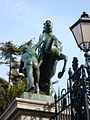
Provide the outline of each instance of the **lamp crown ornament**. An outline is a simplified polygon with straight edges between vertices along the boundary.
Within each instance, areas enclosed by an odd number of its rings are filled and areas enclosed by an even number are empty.
[[[88,18],[90,16],[84,11],[81,16],[81,18]]]

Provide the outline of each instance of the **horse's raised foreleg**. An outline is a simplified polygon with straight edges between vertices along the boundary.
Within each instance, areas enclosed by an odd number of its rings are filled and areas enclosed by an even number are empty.
[[[64,54],[60,54],[60,57],[59,55],[58,60],[64,60],[64,64],[61,72],[58,73],[58,78],[61,78],[62,77],[64,73],[66,68],[67,58]]]

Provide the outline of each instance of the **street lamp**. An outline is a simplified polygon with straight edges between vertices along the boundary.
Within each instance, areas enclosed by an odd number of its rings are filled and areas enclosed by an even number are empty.
[[[72,32],[77,44],[79,48],[85,52],[86,52],[90,51],[90,18],[88,14],[85,13],[87,12],[83,12],[83,13],[77,22],[73,24],[70,28],[70,29]]]

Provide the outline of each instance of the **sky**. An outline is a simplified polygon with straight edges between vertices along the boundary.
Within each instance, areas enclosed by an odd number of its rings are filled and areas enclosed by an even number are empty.
[[[38,42],[40,33],[42,33],[43,27],[43,23],[47,20],[51,20],[53,24],[53,34],[55,34],[58,39],[62,42],[63,48],[63,52],[68,58],[68,60],[66,70],[64,75],[62,79],[58,79],[57,77],[57,73],[62,70],[63,61],[58,62],[56,73],[54,77],[53,76],[52,81],[58,80],[58,82],[54,87],[56,92],[59,85],[60,86],[62,90],[62,88],[66,87],[68,76],[68,70],[71,66],[72,68],[72,63],[73,57],[77,57],[80,65],[84,63],[84,61],[83,52],[79,50],[72,34],[69,28],[69,27],[77,21],[80,17],[84,10],[85,11],[90,15],[90,0],[0,0],[0,42],[6,42],[12,40],[13,40],[13,43],[17,45],[20,45],[26,42],[31,39],[33,39],[33,42],[34,44]],[[1,65],[0,68],[0,77],[7,78],[7,74],[8,68],[3,65]]]

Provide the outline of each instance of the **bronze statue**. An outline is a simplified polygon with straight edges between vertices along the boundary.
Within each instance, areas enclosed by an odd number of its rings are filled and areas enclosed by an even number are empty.
[[[64,60],[64,65],[61,72],[58,73],[58,77],[61,78],[63,75],[64,74],[67,60],[66,56],[62,53],[62,45],[61,43],[52,32],[52,25],[51,21],[47,20],[44,24],[44,28],[42,34],[40,34],[39,41],[35,46],[31,47],[27,46],[27,45],[23,47],[23,54],[21,59],[19,72],[24,74],[26,79],[27,86],[27,90],[28,92],[33,90],[34,92],[39,94],[39,89],[40,87],[40,91],[47,95],[49,95],[50,85],[50,80],[54,75],[56,71],[56,66],[58,61],[60,60]],[[37,47],[38,49],[38,56],[36,53]]]
[[[35,93],[39,94],[39,86],[38,86],[40,74],[39,68],[39,64],[37,59],[39,59],[37,57],[36,50],[42,43],[44,41],[42,41],[38,42],[35,46],[31,47],[30,47],[27,45],[23,46],[23,53],[20,63],[20,67],[19,72],[24,74],[26,79],[27,88],[27,92],[33,91]]]
[[[38,59],[41,64],[40,67],[40,76],[39,85],[40,91],[44,92],[44,94],[49,95],[50,85],[50,79],[54,76],[56,69],[57,61],[62,60],[64,60],[64,65],[62,69],[62,70],[63,71],[58,73],[58,77],[61,78],[65,70],[67,60],[66,56],[62,53],[62,46],[61,42],[57,39],[55,35],[53,35],[52,30],[52,25],[51,21],[47,20],[44,24],[44,29],[42,33],[41,35],[40,33],[39,42],[44,41],[42,45],[39,47],[39,51],[38,56],[39,54],[39,59]]]

